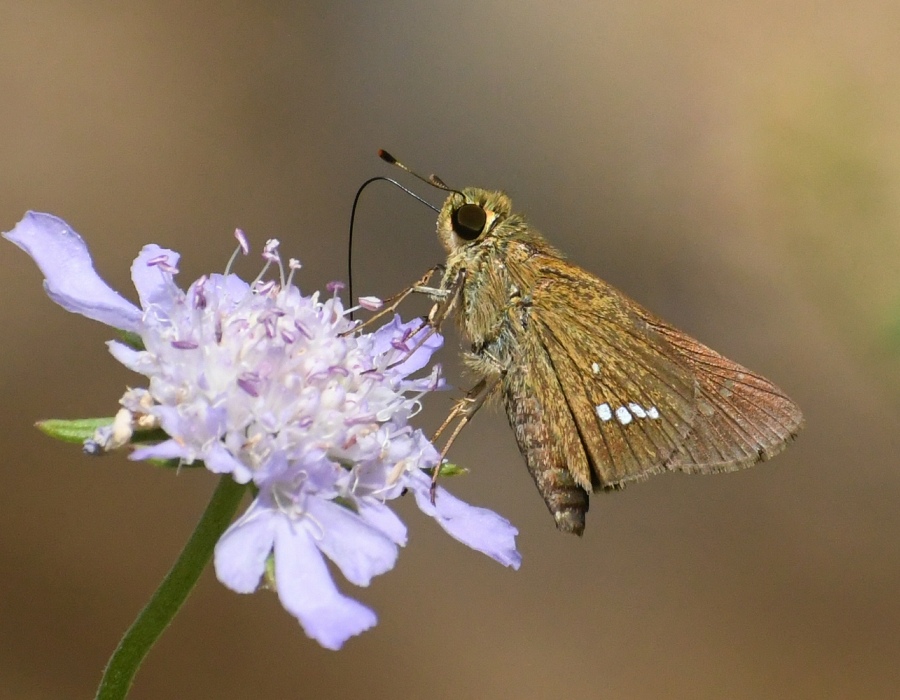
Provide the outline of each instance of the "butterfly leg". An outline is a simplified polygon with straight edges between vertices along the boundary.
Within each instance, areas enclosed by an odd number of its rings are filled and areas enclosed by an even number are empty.
[[[445,269],[441,263],[432,267],[417,281],[400,292],[384,300],[382,308],[359,325],[341,335],[349,335],[369,326],[382,317],[395,311],[403,301],[413,293],[421,293],[442,297],[447,294],[446,290],[431,287],[427,286],[436,272]]]
[[[437,440],[440,436],[457,418],[459,422],[454,427],[440,453],[439,461],[433,472],[430,495],[432,503],[435,503],[437,481],[444,458],[457,437],[473,416],[496,390],[499,386],[502,376],[485,378],[478,382],[467,394],[454,405],[449,414],[433,436],[433,441]]]
[[[459,293],[465,280],[465,270],[460,270],[455,281],[449,289],[435,289],[424,287],[412,287],[410,293],[417,291],[424,293],[440,292],[442,298],[434,304],[427,317],[423,319],[420,325],[411,335],[415,336],[424,328],[428,328],[427,332],[420,337],[404,357],[388,365],[387,370],[403,363],[422,346],[432,336],[439,331],[445,319],[455,307],[459,298]],[[428,273],[433,275],[434,269]]]

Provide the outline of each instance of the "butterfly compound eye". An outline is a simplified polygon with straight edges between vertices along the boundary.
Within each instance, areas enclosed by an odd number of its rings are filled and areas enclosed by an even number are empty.
[[[452,227],[454,232],[461,238],[469,241],[474,240],[482,234],[487,220],[487,215],[482,207],[473,203],[467,203],[453,211],[451,218]]]

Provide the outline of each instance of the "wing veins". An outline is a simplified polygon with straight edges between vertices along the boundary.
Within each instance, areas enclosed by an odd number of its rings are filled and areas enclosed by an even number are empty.
[[[610,447],[605,433],[597,422],[596,414],[592,414],[602,438],[614,470],[618,471],[615,461],[615,456],[614,452]],[[641,464],[641,460],[628,439],[623,425],[616,421],[617,427],[621,434],[623,442],[627,445],[635,463]],[[573,359],[566,349],[566,347],[559,339],[554,331],[548,326],[544,324],[545,329],[549,332],[555,342],[569,358],[569,359],[577,368],[577,363]],[[585,438],[568,398],[563,390],[563,392],[568,406],[583,444],[586,446]],[[553,359],[553,353],[544,345],[551,363],[554,367],[555,371],[558,371]],[[589,404],[590,402],[589,395],[585,392],[584,397]],[[598,464],[595,474],[599,477],[600,471]],[[585,453],[590,457],[590,451],[585,448]],[[585,389],[583,383],[580,388]],[[627,472],[627,468],[622,470]]]
[[[623,470],[625,476],[608,485],[613,486],[654,473],[665,471],[667,461],[673,456],[677,454],[683,443],[679,428],[668,416],[669,411],[660,414],[660,421],[666,423],[671,430],[659,430],[660,440],[655,439],[651,424],[645,424],[641,418],[633,421],[644,437],[647,443],[652,445],[659,458],[657,462],[647,467],[647,460],[641,458],[636,451],[625,425],[616,420],[615,425],[636,463],[641,466],[641,471],[629,474],[627,469]],[[627,406],[629,399],[623,397],[619,390],[635,389],[635,393],[647,393],[640,391],[641,387],[626,375],[622,374],[629,384],[626,388],[619,383],[603,385],[605,392],[610,395],[603,398],[613,399],[621,406]],[[568,358],[574,367],[578,368],[578,361],[569,350],[570,346],[562,342],[555,330],[546,324],[542,324],[555,343]],[[614,460],[614,454],[611,449],[601,422],[596,413],[591,412],[594,425],[600,434],[610,458]],[[579,384],[585,398],[590,405],[594,402],[588,384],[583,381]],[[583,443],[588,444],[567,396],[566,398],[568,407],[574,418]],[[672,385],[653,372],[649,372],[674,393],[678,392]],[[556,371],[559,371],[553,359],[553,352],[545,345],[545,349]],[[685,424],[690,425],[690,420],[679,414]],[[660,457],[664,448],[668,448],[668,454]],[[648,370],[653,370],[651,365],[642,365]],[[677,441],[672,434],[680,436]]]

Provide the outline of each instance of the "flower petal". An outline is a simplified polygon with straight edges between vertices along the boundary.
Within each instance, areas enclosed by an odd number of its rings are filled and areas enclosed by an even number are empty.
[[[372,527],[354,512],[333,502],[310,498],[308,502],[308,515],[316,521],[321,528],[321,533],[317,540],[318,548],[336,564],[348,581],[359,586],[368,586],[372,578],[393,568],[397,558],[397,545],[383,533]]]
[[[335,586],[311,534],[304,527],[292,527],[290,522],[280,518],[275,537],[275,575],[279,598],[286,610],[297,618],[308,636],[318,641],[322,646],[334,650],[339,649],[347,639],[374,626],[378,622],[374,612],[356,601],[340,593]]]
[[[518,570],[521,563],[521,554],[516,550],[515,539],[518,531],[509,521],[490,510],[470,505],[456,498],[444,489],[439,487],[436,495],[435,504],[431,504],[430,493],[431,478],[418,470],[409,474],[409,485],[414,494],[418,507],[425,513],[436,519],[439,525],[450,535],[464,544],[491,557],[500,563]]]
[[[405,362],[401,364],[398,368],[403,374],[408,375],[413,373],[426,366],[430,360],[432,354],[442,347],[443,343],[443,336],[428,325],[420,330],[407,341],[413,347],[420,342],[424,344]],[[416,319],[407,324],[418,323]]]
[[[143,368],[146,363],[146,353],[119,341],[108,341],[107,345],[110,352],[119,362],[132,371],[139,371],[139,368]]]
[[[231,525],[216,545],[214,555],[214,564],[218,580],[231,589],[239,593],[251,593],[256,590],[264,573],[266,559],[272,550],[275,534],[277,516],[271,511],[259,506],[255,500],[245,514]]]
[[[150,459],[181,459],[189,457],[189,449],[182,444],[172,439],[155,444],[139,448],[130,453],[128,457],[131,460],[138,461]]]
[[[392,321],[384,325],[373,333],[374,347],[374,354],[388,354],[391,358],[391,362],[398,361],[408,354],[408,358],[391,371],[397,375],[404,376],[412,374],[427,365],[433,353],[443,345],[443,337],[437,332],[431,333],[420,348],[410,355],[405,351],[395,348],[393,343],[402,341],[403,345],[411,349],[426,335],[430,333],[433,329],[427,326],[422,327],[422,319],[413,319],[409,322],[403,323],[399,315],[395,314]],[[404,339],[415,328],[420,328],[417,332]]]
[[[67,310],[123,330],[138,331],[141,326],[141,311],[107,285],[94,270],[89,251],[83,239],[62,220],[52,215],[29,211],[13,230],[2,235],[31,256],[45,276],[44,287],[51,299]]]
[[[392,541],[401,546],[405,546],[407,542],[407,529],[405,525],[395,513],[382,502],[371,498],[365,498],[357,501],[357,505],[360,517],[389,537]]]
[[[154,261],[165,257],[166,265],[172,268],[176,268],[180,255],[174,251],[162,248],[155,244],[147,244],[141,251],[133,263],[131,269],[132,280],[137,291],[143,308],[148,309],[152,306],[161,306],[167,309],[173,304],[173,293],[182,294],[172,283],[172,275],[159,265],[149,264]]]
[[[223,445],[219,442],[214,442],[204,454],[204,463],[209,470],[215,473],[231,473],[233,478],[237,483],[244,484],[249,482],[253,476],[253,472],[242,462],[232,455],[232,453]]]

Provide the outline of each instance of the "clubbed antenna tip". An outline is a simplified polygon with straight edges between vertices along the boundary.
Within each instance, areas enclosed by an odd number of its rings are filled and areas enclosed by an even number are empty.
[[[422,181],[432,186],[442,190],[455,193],[465,197],[462,193],[446,185],[440,178],[433,174],[426,178],[412,170],[396,159],[390,153],[380,148],[378,152],[379,157],[388,163],[396,166],[407,172]]]

